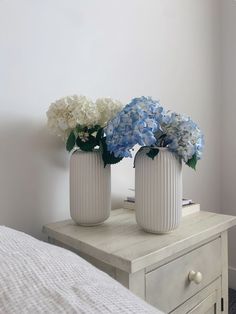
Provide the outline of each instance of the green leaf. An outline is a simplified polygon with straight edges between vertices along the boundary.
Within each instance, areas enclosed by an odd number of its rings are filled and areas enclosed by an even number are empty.
[[[89,131],[86,131],[90,134],[94,134],[92,133],[96,132],[101,128],[100,125],[95,125],[95,126],[87,130]]]
[[[193,169],[196,170],[197,158],[196,154],[194,154],[192,158],[188,160],[186,164]]]
[[[107,164],[115,164],[119,162],[124,158],[120,157],[115,157],[114,153],[110,153],[107,148],[106,139],[104,136],[100,141],[100,142],[102,149],[102,156],[104,164],[104,168],[105,168]]]
[[[159,149],[155,148],[150,148],[149,152],[146,154],[148,157],[152,158],[153,161],[154,159],[158,154],[159,152]]]
[[[74,147],[76,142],[76,139],[73,131],[72,131],[69,136],[66,143],[66,148],[69,153]]]
[[[103,128],[99,128],[97,133],[96,136],[97,141],[100,142],[102,140],[104,133],[104,132]]]
[[[77,136],[76,143],[77,145],[81,150],[89,152],[87,151],[93,151],[94,147],[100,144],[98,143],[97,139],[94,136],[90,135],[89,136],[87,141],[83,141],[78,137]]]

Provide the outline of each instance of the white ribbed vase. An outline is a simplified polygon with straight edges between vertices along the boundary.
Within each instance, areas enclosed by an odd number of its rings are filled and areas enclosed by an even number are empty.
[[[165,233],[177,228],[179,226],[182,212],[182,164],[176,156],[166,148],[159,148],[159,153],[153,160],[146,155],[147,150],[140,151],[137,155],[135,161],[135,211],[137,224],[147,232],[156,233]]]
[[[78,150],[71,155],[70,164],[70,213],[72,218],[77,224],[90,226],[92,225],[96,225],[105,221],[110,216],[111,202],[111,176],[110,165],[106,165],[105,169],[100,151],[86,152]]]

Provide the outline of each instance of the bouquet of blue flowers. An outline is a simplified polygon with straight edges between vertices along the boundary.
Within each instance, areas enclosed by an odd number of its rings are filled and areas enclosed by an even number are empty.
[[[115,157],[120,158],[132,156],[131,152],[134,146],[138,144],[142,147],[149,147],[147,154],[150,158],[154,158],[158,153],[158,147],[166,147],[175,154],[189,166],[195,169],[198,160],[201,159],[204,145],[204,140],[203,135],[196,123],[192,121],[189,117],[165,110],[158,101],[154,100],[150,97],[135,98],[128,104],[110,121],[105,129],[107,149],[110,153],[113,153]]]

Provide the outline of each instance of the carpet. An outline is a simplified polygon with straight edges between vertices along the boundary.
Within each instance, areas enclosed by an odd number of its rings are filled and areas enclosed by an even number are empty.
[[[229,314],[236,314],[236,290],[230,289],[229,290]]]

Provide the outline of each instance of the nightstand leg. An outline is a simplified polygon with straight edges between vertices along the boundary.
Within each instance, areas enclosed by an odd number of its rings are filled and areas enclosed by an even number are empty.
[[[227,231],[226,231],[221,234],[221,239],[222,247],[221,245],[222,251],[221,249],[222,259],[222,278],[221,282],[222,300],[222,313],[228,314],[228,270],[228,235]]]

